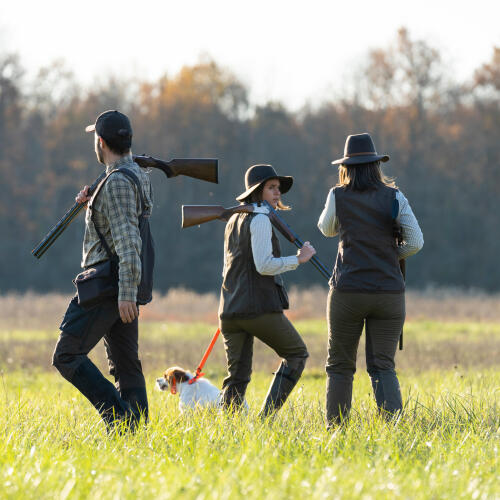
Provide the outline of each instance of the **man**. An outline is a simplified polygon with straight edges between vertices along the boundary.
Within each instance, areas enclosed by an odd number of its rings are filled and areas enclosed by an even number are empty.
[[[95,124],[87,127],[86,132],[95,132],[95,150],[98,161],[106,166],[106,174],[114,171],[92,197],[88,197],[88,185],[75,197],[78,203],[90,202],[86,212],[82,267],[87,268],[110,259],[118,261],[118,296],[99,299],[98,304],[90,308],[82,307],[76,295],[71,301],[60,327],[61,332],[53,357],[53,364],[63,376],[70,382],[92,403],[108,426],[121,419],[136,424],[141,415],[147,420],[148,406],[145,382],[138,354],[138,303],[147,303],[151,298],[142,301],[138,300],[138,287],[144,285],[141,281],[141,267],[151,269],[154,256],[143,249],[153,247],[150,238],[148,218],[152,208],[152,190],[148,174],[133,161],[131,151],[132,129],[128,117],[117,111],[106,111],[97,117]],[[86,356],[103,337],[111,373],[115,380],[114,386]],[[147,231],[143,232],[145,224]]]

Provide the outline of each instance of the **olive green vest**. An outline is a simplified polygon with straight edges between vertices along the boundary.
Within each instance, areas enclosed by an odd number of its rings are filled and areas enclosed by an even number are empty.
[[[397,190],[386,186],[381,186],[376,189],[361,192],[357,191],[347,190],[342,187],[335,187],[336,216],[339,221],[339,241],[337,258],[333,274],[330,282],[330,286],[341,291],[360,292],[400,293],[404,291],[404,282],[399,265],[397,245],[393,230],[392,210]]]
[[[255,214],[233,214],[227,224],[225,231],[225,266],[221,291],[219,310],[220,319],[237,317],[250,318],[263,314],[273,312],[281,312],[288,307],[288,298],[280,275],[272,276],[262,275],[257,272],[254,262],[251,245],[250,223]],[[273,230],[272,237],[273,257],[281,256],[279,242]]]

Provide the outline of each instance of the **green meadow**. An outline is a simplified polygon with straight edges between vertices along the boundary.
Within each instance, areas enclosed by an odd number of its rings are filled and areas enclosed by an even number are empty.
[[[178,365],[194,370],[216,327],[210,323],[144,323],[141,327],[141,354],[148,384],[151,420],[147,427],[142,427],[134,434],[108,435],[97,414],[84,398],[50,367],[50,355],[57,338],[57,329],[35,330],[0,328],[0,498],[75,499],[169,498],[206,499],[316,498],[409,499],[447,498],[500,499],[499,462],[500,428],[500,323],[451,323],[432,321],[410,321],[405,328],[405,348],[396,356],[406,410],[399,418],[388,423],[377,414],[368,377],[364,370],[362,344],[355,382],[352,418],[347,424],[328,433],[324,423],[326,326],[323,320],[295,321],[311,352],[307,369],[288,403],[274,420],[262,421],[256,416],[279,360],[269,349],[257,342],[253,377],[247,396],[250,407],[249,414],[228,414],[206,409],[180,415],[177,397],[155,390],[154,381],[167,366]],[[224,374],[224,353],[220,339],[204,370],[212,382],[220,387]],[[101,347],[91,357],[103,371],[107,367]]]

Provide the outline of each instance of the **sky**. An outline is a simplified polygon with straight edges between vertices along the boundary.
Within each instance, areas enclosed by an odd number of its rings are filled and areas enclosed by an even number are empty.
[[[294,111],[307,103],[315,104],[340,92],[371,49],[385,48],[395,39],[398,28],[406,26],[412,39],[423,39],[440,51],[450,73],[460,80],[469,79],[477,67],[491,59],[494,45],[500,46],[500,0],[465,2],[454,0],[382,0],[376,1],[271,0],[233,1],[223,0],[87,0],[83,1],[51,0],[40,1],[2,0],[0,4],[0,55],[13,52],[18,54],[29,75],[61,58],[85,86],[111,75],[153,80],[164,74],[174,75],[185,65],[191,65],[208,56],[235,74],[250,90],[250,99],[257,104],[278,99]]]

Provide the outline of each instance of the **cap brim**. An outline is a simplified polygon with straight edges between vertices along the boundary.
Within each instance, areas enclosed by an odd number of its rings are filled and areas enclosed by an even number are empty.
[[[339,165],[337,164],[350,165],[363,164],[378,161],[386,162],[390,159],[389,155],[361,155],[363,156],[345,157],[331,162],[332,165]]]
[[[94,132],[95,130],[95,124],[90,124],[92,125],[88,125],[85,129],[85,132]]]
[[[276,177],[272,176],[267,178],[266,178],[261,181],[248,189],[237,197],[236,198],[237,201],[244,201],[248,197],[261,185],[268,180],[273,179],[279,179],[280,183],[280,190],[281,194],[287,193],[291,188],[293,184],[293,177],[289,176],[280,176]]]

